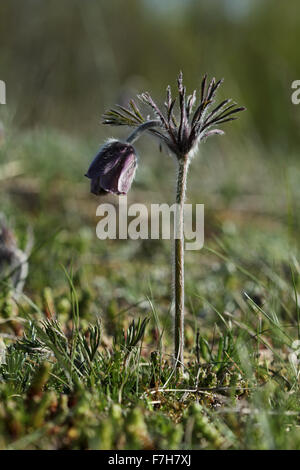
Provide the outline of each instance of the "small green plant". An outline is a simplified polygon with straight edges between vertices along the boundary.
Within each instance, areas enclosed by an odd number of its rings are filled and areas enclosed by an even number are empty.
[[[174,247],[174,290],[175,312],[174,339],[174,357],[176,366],[183,369],[184,365],[184,206],[186,191],[188,170],[192,157],[197,151],[200,142],[213,135],[221,135],[225,133],[215,126],[237,119],[235,115],[246,108],[237,106],[231,99],[226,99],[212,109],[217,91],[223,80],[216,81],[214,77],[207,86],[207,75],[202,79],[200,99],[194,113],[193,111],[197,101],[196,90],[190,95],[186,97],[186,89],[183,84],[183,76],[181,71],[177,81],[179,105],[179,116],[176,116],[175,109],[176,98],[172,98],[170,85],[167,89],[167,95],[165,105],[166,113],[162,112],[147,91],[138,96],[141,101],[152,109],[155,116],[155,120],[145,119],[135,102],[131,99],[129,108],[117,105],[116,109],[112,109],[104,114],[104,123],[116,126],[126,125],[135,129],[125,142],[110,140],[102,147],[90,166],[86,176],[91,179],[91,193],[102,194],[109,192],[116,194],[126,194],[130,187],[136,170],[136,154],[132,145],[145,131],[149,132],[163,144],[175,158],[177,170],[176,211]]]

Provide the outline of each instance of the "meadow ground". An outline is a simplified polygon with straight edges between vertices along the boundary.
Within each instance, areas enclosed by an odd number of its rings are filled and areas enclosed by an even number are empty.
[[[101,241],[96,238],[96,208],[101,201],[89,193],[89,182],[83,176],[98,144],[49,130],[38,129],[33,131],[10,131],[0,149],[0,186],[1,208],[15,232],[22,248],[32,241],[28,275],[23,296],[15,303],[7,279],[2,281],[0,291],[0,335],[2,358],[0,369],[0,449],[300,449],[300,398],[297,341],[300,337],[299,304],[300,273],[299,256],[299,191],[300,165],[292,155],[284,155],[278,151],[266,156],[260,143],[234,142],[225,136],[221,148],[219,141],[202,146],[191,167],[187,202],[205,203],[205,244],[203,250],[186,254],[186,314],[185,349],[186,371],[184,377],[178,377],[172,369],[172,319],[170,314],[171,276],[171,247],[169,241]],[[173,161],[148,145],[139,148],[140,162],[136,180],[129,195],[129,202],[173,202]]]

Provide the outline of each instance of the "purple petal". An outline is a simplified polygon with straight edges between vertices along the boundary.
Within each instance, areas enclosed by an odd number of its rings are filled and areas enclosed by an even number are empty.
[[[134,148],[130,144],[117,141],[112,141],[102,147],[94,159],[89,168],[86,176],[91,179],[91,192],[98,195],[108,192],[116,194],[126,194],[130,188],[135,174],[136,166],[136,156]]]

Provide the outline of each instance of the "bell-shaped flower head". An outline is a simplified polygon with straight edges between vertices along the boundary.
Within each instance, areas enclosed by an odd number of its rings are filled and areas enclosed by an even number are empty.
[[[137,165],[137,158],[134,147],[128,143],[112,139],[102,146],[92,162],[85,176],[91,179],[91,192],[97,195],[108,193],[119,194],[127,194],[133,181]]]

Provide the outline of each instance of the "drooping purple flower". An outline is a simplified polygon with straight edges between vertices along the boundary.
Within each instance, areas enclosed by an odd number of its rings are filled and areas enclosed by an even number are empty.
[[[108,193],[119,194],[127,194],[131,186],[135,174],[137,163],[137,159],[134,147],[128,143],[115,140],[110,140],[102,147],[92,162],[85,176],[91,179],[91,193],[98,195]]]

